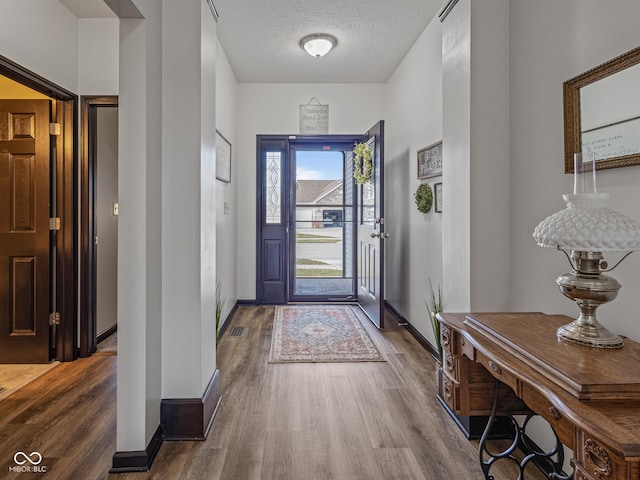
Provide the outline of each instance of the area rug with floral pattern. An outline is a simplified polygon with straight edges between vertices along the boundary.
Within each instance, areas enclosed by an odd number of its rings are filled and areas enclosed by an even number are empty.
[[[386,361],[378,349],[361,322],[362,314],[357,307],[349,305],[290,305],[286,306],[276,306],[275,313],[269,363],[330,362]]]

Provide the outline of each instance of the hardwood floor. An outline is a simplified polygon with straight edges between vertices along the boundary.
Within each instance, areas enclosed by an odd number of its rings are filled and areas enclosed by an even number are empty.
[[[43,478],[49,480],[99,479],[106,478],[116,443],[115,419],[116,411],[116,355],[103,355],[60,364],[0,402],[0,478]],[[23,466],[31,468],[31,472],[20,474],[10,468],[19,466],[14,462],[14,456],[19,451],[38,459],[31,452],[38,452],[43,458],[38,467],[46,469],[46,473],[33,474],[34,467],[28,462]],[[17,458],[22,462],[24,458]]]
[[[242,337],[223,336],[218,351],[218,364],[222,377],[222,402],[208,439],[202,442],[164,442],[150,472],[125,474],[107,474],[115,448],[116,356],[100,355],[60,365],[0,404],[0,478],[14,478],[6,473],[16,451],[41,452],[48,472],[32,478],[75,480],[93,479],[126,480],[150,479],[157,480],[254,480],[340,480],[363,479],[460,480],[484,478],[477,460],[477,442],[468,442],[436,400],[435,363],[420,345],[390,316],[384,324],[389,325],[382,334],[367,324],[372,337],[386,357],[386,362],[297,364],[267,364],[274,307],[242,307],[238,310],[227,333],[235,326],[246,327]],[[516,479],[516,475],[506,467],[492,470],[496,480]],[[526,478],[532,480],[545,478],[533,469]]]
[[[222,337],[218,352],[218,365],[221,371],[223,400],[209,437],[206,442],[164,442],[150,473],[111,475],[110,480],[220,479],[225,480],[379,480],[402,479],[413,480],[484,479],[477,459],[477,442],[469,442],[446,415],[436,398],[435,362],[404,328],[398,327],[395,318],[387,318],[385,333],[379,333],[372,325],[366,325],[388,362],[293,364],[268,364],[273,314],[273,307],[245,307],[239,308],[228,331],[235,326],[246,327],[243,337]],[[496,480],[515,479],[516,475],[506,468],[492,470]],[[544,478],[535,470],[526,478],[533,480]]]

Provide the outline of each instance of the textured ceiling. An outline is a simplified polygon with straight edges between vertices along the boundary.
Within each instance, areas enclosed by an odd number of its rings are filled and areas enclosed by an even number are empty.
[[[386,81],[442,5],[442,0],[213,0],[220,18],[217,27],[218,36],[239,82],[258,83],[377,83]],[[338,39],[337,47],[324,57],[312,58],[299,45],[300,38],[313,33],[329,33]]]
[[[442,5],[442,0],[213,0],[219,15],[217,29],[218,37],[239,82],[250,83],[381,83],[386,81]],[[312,58],[299,45],[300,38],[313,33],[330,33],[338,39],[337,47],[324,57]],[[58,0],[78,18],[98,18],[115,16],[102,0]]]

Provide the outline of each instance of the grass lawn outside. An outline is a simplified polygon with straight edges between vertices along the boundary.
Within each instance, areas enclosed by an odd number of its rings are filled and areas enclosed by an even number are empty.
[[[321,239],[336,238],[331,236],[314,234],[300,233],[296,232],[296,237],[300,239],[313,239],[313,238],[317,239]]]
[[[341,239],[337,238],[330,238],[302,239],[298,239],[300,238],[296,239],[296,243],[338,243],[342,241]]]
[[[338,269],[314,268],[305,268],[303,269],[296,269],[296,277],[335,277],[342,278],[342,270]]]
[[[296,233],[296,243],[338,243],[342,241],[342,238],[338,237],[323,235],[312,234],[300,233]]]
[[[305,258],[297,258],[296,260],[296,264],[299,265],[329,265],[328,263],[317,260]]]

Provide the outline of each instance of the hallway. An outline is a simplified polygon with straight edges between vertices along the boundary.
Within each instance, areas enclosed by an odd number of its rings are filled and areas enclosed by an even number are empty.
[[[222,376],[222,402],[207,442],[164,442],[150,473],[110,475],[109,480],[175,480],[179,479],[270,480],[379,480],[402,479],[412,480],[477,479],[483,478],[477,459],[477,442],[468,442],[444,411],[436,398],[435,363],[414,338],[391,317],[386,320],[387,329],[381,335],[370,325],[366,325],[388,362],[293,364],[267,364],[274,307],[239,307],[228,331],[237,326],[245,327],[243,337],[224,336],[219,346],[218,361]],[[496,480],[516,478],[495,467],[494,472]],[[527,479],[534,480],[544,477],[532,470]]]
[[[370,324],[366,326],[386,358],[386,362],[296,364],[267,364],[274,307],[240,306],[227,332],[237,326],[245,327],[241,338],[224,335],[219,346],[218,360],[222,375],[223,400],[208,439],[203,442],[164,442],[150,472],[125,474],[107,474],[115,448],[116,355],[101,354],[60,365],[0,403],[0,468],[15,466],[13,456],[19,451],[40,453],[47,473],[37,477],[49,480],[199,480],[203,479],[246,480],[349,480],[353,479],[374,480],[405,479],[410,480],[479,479],[484,478],[477,462],[477,442],[467,441],[436,400],[435,363],[414,338],[391,317],[387,318],[385,333],[380,334]],[[516,478],[498,465],[492,470],[497,480]],[[527,480],[543,479],[539,473],[531,468]],[[6,478],[19,475],[11,472]]]

